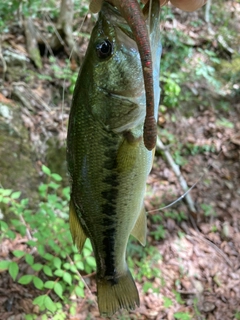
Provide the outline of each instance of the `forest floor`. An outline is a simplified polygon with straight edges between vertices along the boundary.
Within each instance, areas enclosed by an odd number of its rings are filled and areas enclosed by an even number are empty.
[[[159,132],[163,142],[168,145],[174,156],[175,161],[179,163],[181,171],[189,186],[196,185],[190,193],[196,208],[196,213],[190,213],[185,201],[179,201],[173,206],[164,210],[157,209],[176,200],[183,192],[177,178],[165,160],[163,154],[157,153],[151,174],[148,179],[145,203],[148,214],[148,239],[144,255],[146,269],[132,267],[140,296],[140,307],[130,313],[123,311],[112,317],[112,319],[150,319],[154,320],[167,319],[197,319],[218,320],[240,319],[240,136],[240,103],[234,99],[228,102],[231,107],[225,111],[217,109],[218,99],[212,99],[208,106],[199,104],[190,116],[185,116],[184,110],[177,111],[172,112],[165,114]],[[20,79],[18,74],[12,74],[4,81],[0,102],[15,102],[11,95],[14,82],[18,82],[24,94],[31,92],[31,111],[24,106],[21,117],[29,132],[29,139],[33,143],[39,140],[43,135],[50,136],[55,135],[63,144],[66,137],[66,129],[70,103],[66,102],[63,112],[60,105],[42,109],[62,93],[55,91],[56,83],[32,76],[29,82],[24,84],[25,78]],[[0,272],[0,320],[16,320],[25,319],[25,314],[36,314],[38,320],[42,318],[38,308],[31,303],[41,292],[31,285],[24,286],[14,282],[7,272]],[[85,299],[77,299],[77,313],[73,317],[70,313],[70,305],[65,306],[66,319],[100,319],[95,296],[96,288],[94,275],[83,275],[92,293],[85,289]],[[13,240],[4,239],[0,246],[0,260],[11,259],[13,250],[26,250],[27,238],[19,236]],[[13,45],[14,49],[27,56],[24,46],[23,36],[9,33],[5,41]],[[44,64],[48,75],[52,72],[48,58],[43,58]],[[147,268],[155,269],[157,275],[148,279]],[[19,266],[22,273],[26,271],[28,266],[23,260]],[[60,67],[66,65],[60,54],[57,62]],[[134,255],[135,242],[130,248],[128,254]],[[32,69],[28,60],[27,68]],[[53,295],[53,300],[58,298]]]

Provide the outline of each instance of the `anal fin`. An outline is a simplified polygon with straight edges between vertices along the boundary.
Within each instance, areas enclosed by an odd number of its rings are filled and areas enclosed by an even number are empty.
[[[132,235],[140,242],[142,246],[145,246],[146,244],[147,225],[146,214],[145,210],[144,205],[143,205],[137,220],[133,229],[131,232]]]
[[[80,254],[87,238],[83,230],[76,212],[72,199],[70,200],[69,209],[69,221],[71,234],[74,242],[79,250]]]

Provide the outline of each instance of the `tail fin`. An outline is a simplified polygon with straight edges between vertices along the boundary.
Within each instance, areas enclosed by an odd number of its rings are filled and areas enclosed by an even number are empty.
[[[111,317],[117,311],[122,308],[129,310],[133,310],[136,306],[140,305],[138,292],[135,283],[129,270],[127,270],[124,274],[117,278],[115,283],[111,280],[103,278],[101,279],[97,279],[98,299],[98,303],[99,309],[101,316],[107,317]]]

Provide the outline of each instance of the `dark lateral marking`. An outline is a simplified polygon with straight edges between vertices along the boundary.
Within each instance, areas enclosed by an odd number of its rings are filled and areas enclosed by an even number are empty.
[[[115,251],[116,221],[117,207],[116,209],[118,194],[119,180],[119,176],[117,172],[117,159],[118,141],[119,137],[116,135],[109,132],[104,138],[103,142],[106,147],[106,151],[104,152],[105,160],[104,158],[103,168],[107,170],[107,174],[103,177],[102,181],[105,185],[101,193],[103,199],[105,200],[101,207],[101,211],[104,216],[103,217],[102,222],[105,227],[103,232],[103,236],[102,243],[104,249],[105,255],[104,261],[105,267],[105,272],[104,277],[108,278],[112,285],[116,284],[117,280],[115,266]]]
[[[107,184],[111,186],[112,187],[116,187],[120,184],[119,183],[117,180],[118,175],[116,174],[113,174],[106,176],[102,181]]]
[[[112,227],[115,226],[115,221],[114,221],[110,218],[109,217],[105,217],[104,219],[103,217],[103,225],[107,227],[111,227],[110,226]]]
[[[117,214],[116,211],[116,205],[113,203],[107,203],[102,205],[102,210],[103,214],[107,215],[108,216],[113,216]]]
[[[110,189],[112,190],[105,190],[101,192],[102,197],[108,201],[108,202],[116,204],[114,203],[116,203],[116,199],[118,194],[118,189],[114,188]]]
[[[108,170],[112,170],[116,168],[116,161],[114,161],[111,159],[106,159],[104,162],[104,168]]]
[[[111,284],[116,284],[116,274],[115,265],[114,252],[115,236],[116,230],[113,226],[112,228],[108,229],[103,232],[104,237],[103,240],[103,244],[105,251],[106,254],[105,259],[105,277],[109,277],[113,279],[108,279],[113,283]]]

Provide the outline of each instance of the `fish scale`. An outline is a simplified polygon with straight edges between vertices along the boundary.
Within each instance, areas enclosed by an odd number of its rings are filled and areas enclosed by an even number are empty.
[[[74,241],[81,252],[86,238],[90,238],[96,260],[97,270],[96,274],[98,302],[100,313],[105,316],[110,316],[121,308],[132,309],[139,305],[139,298],[136,286],[126,263],[126,248],[130,234],[134,235],[144,246],[146,239],[146,216],[143,206],[143,202],[147,177],[151,169],[154,153],[145,148],[143,138],[143,126],[146,113],[146,101],[141,61],[137,46],[126,22],[112,5],[104,3],[99,15],[98,21],[93,30],[84,61],[77,80],[70,113],[67,142],[67,160],[71,183],[70,220],[70,228]],[[153,31],[159,34],[159,1],[155,0],[153,11],[156,15]],[[159,71],[154,74],[155,88],[155,108],[158,109],[159,93],[158,85],[159,79]],[[160,57],[159,45],[152,51],[157,61],[153,61],[159,70]],[[109,57],[105,55],[111,44]],[[157,110],[155,110],[155,120],[157,117]],[[160,41],[155,34],[154,39]],[[103,47],[103,52],[97,51]]]

